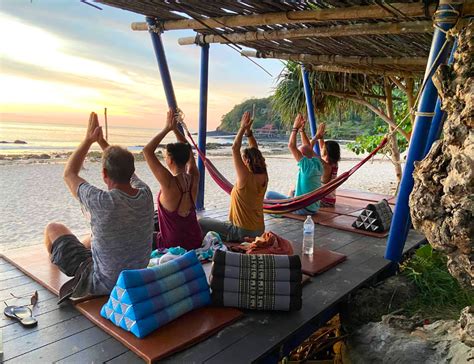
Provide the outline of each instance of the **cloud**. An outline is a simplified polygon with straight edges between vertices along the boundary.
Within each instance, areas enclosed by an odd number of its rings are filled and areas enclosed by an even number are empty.
[[[74,122],[83,120],[83,115],[91,110],[99,110],[106,106],[112,115],[124,125],[136,124],[141,126],[156,125],[164,120],[167,108],[165,97],[149,35],[145,32],[132,32],[129,27],[132,21],[141,21],[141,16],[105,6],[102,12],[76,2],[64,2],[59,7],[55,1],[44,0],[37,2],[2,1],[2,11],[0,15],[0,31],[2,70],[2,93],[0,102],[4,119],[8,117],[31,121],[46,117],[49,110],[52,120],[59,114]],[[222,115],[245,98],[267,96],[271,90],[272,79],[255,66],[227,47],[212,45],[211,49],[208,109],[209,128],[215,128],[219,123]],[[176,41],[179,37],[193,34],[189,30],[164,33],[163,40],[179,106],[183,109],[192,128],[197,126],[199,98],[199,74],[200,52],[197,46],[179,46]],[[273,74],[282,67],[278,62],[264,61]]]

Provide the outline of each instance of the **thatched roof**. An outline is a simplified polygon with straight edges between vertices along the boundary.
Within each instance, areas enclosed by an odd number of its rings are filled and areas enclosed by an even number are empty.
[[[313,65],[316,69],[340,71],[352,70],[370,73],[396,72],[405,73],[420,73],[424,71],[432,37],[432,22],[431,17],[435,9],[435,4],[425,9],[424,2],[401,0],[392,1],[370,0],[313,0],[309,1],[269,0],[243,0],[235,1],[227,0],[211,1],[189,0],[144,0],[140,1],[126,0],[97,0],[102,3],[157,18],[164,30],[173,29],[194,29],[198,34],[195,41],[213,43],[232,43],[257,50],[246,55],[265,58],[291,59]],[[467,0],[469,14],[473,5],[473,0]],[[194,40],[184,39],[182,44],[188,44]]]

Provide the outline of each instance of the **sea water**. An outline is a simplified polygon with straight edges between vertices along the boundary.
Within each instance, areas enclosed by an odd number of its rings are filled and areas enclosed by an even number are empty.
[[[38,123],[31,122],[29,123],[0,121],[0,141],[6,141],[10,143],[0,143],[0,154],[19,154],[40,153],[63,152],[73,151],[84,138],[86,130],[86,125],[77,125]],[[124,146],[133,151],[140,151],[150,140],[154,136],[159,132],[160,128],[143,128],[132,126],[109,126],[108,135],[108,139],[111,144],[116,144]],[[207,143],[213,143],[228,144],[232,143],[232,139],[223,137],[207,137]],[[170,133],[163,139],[162,144],[176,141],[174,134]],[[17,144],[11,143],[16,140],[26,141],[26,144]],[[92,150],[99,150],[98,145],[93,145]],[[197,136],[193,138],[197,141]]]

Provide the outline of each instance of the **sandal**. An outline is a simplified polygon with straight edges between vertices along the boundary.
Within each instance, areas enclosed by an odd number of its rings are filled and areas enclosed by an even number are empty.
[[[25,327],[34,327],[37,325],[37,321],[35,317],[33,317],[33,313],[31,308],[25,305],[23,306],[7,306],[4,310],[4,314],[8,317],[14,319],[18,321]]]

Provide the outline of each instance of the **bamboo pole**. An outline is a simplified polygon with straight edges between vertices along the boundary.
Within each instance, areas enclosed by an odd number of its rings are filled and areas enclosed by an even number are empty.
[[[104,108],[104,113],[105,129],[105,140],[108,141],[108,125],[107,112],[107,108]]]
[[[340,8],[323,9],[266,13],[249,15],[239,15],[210,18],[203,18],[198,21],[193,19],[168,20],[161,23],[161,29],[166,30],[191,29],[204,29],[207,27],[214,28],[284,24],[313,23],[335,21],[367,20],[374,19],[389,19],[398,18],[397,13],[407,17],[426,17],[423,2],[417,2],[415,3],[394,3],[389,5],[395,11],[390,11],[375,5],[356,6]],[[131,25],[132,30],[139,31],[144,31],[148,30],[148,25],[144,22],[136,22]],[[430,5],[428,9],[428,16],[434,15],[435,5]]]
[[[412,21],[412,22],[368,24],[346,25],[312,28],[293,29],[287,30],[258,31],[234,33],[224,33],[223,36],[212,34],[199,34],[194,37],[185,37],[177,39],[180,45],[186,45],[210,43],[217,43],[226,44],[231,42],[234,43],[263,40],[277,40],[301,38],[314,37],[336,37],[358,35],[356,36],[367,35],[400,34],[413,33],[430,33],[433,29],[433,25],[431,21]]]
[[[318,89],[317,92],[323,94],[330,93],[332,94],[337,93],[342,97],[356,97],[369,98],[378,99],[385,103],[386,100],[386,95],[382,95],[372,94],[368,93],[358,94],[354,92],[341,92],[329,90],[322,90]],[[392,98],[395,99],[400,100],[400,98]]]
[[[261,52],[253,50],[245,50],[241,52],[242,56],[258,58],[272,58],[313,63],[345,64],[352,64],[370,66],[376,65],[383,66],[409,66],[417,68],[426,67],[427,59],[426,57],[372,57],[366,56],[362,57],[354,56],[326,55],[298,54],[294,54],[274,52]]]
[[[351,67],[340,65],[331,65],[327,64],[323,65],[314,65],[310,64],[310,69],[314,71],[328,72],[347,73],[352,73],[372,75],[382,75],[397,76],[412,77],[418,74],[422,75],[424,71],[420,69],[419,71],[412,71],[382,70],[372,67],[356,66],[358,67],[350,66]]]
[[[406,86],[404,84],[403,86],[402,80],[397,78],[398,77],[390,77],[390,80],[402,91],[406,94],[407,90]]]
[[[451,0],[440,0],[435,18],[436,25],[430,50],[429,59],[424,79],[426,83],[420,96],[413,130],[408,150],[404,171],[397,198],[396,206],[392,220],[384,258],[391,260],[395,264],[401,260],[403,253],[405,244],[411,224],[409,204],[409,197],[413,189],[414,183],[413,174],[416,162],[423,159],[432,118],[432,114],[435,109],[437,97],[437,93],[431,78],[430,71],[433,66],[437,68],[439,64],[444,63],[448,56],[448,52],[443,52],[446,42],[446,38],[452,28],[456,25],[457,15],[463,12],[463,1]],[[470,2],[466,2],[466,6]]]
[[[407,77],[406,80],[406,91],[408,107],[410,114],[410,118],[412,127],[413,127],[415,120],[415,115],[412,111],[415,105],[414,84],[414,79],[411,77]]]
[[[394,129],[390,124],[389,129],[391,134],[389,140],[390,141],[391,157],[394,166],[398,184],[400,183],[402,176],[402,172],[400,160],[400,154],[397,141],[397,136],[392,133]],[[384,85],[386,100],[386,113],[389,118],[395,123],[394,112],[393,108],[392,85],[388,77],[384,77]]]
[[[405,77],[405,85],[403,85],[402,81],[396,77],[390,77],[391,80],[396,84],[398,88],[404,92],[407,96],[407,103],[408,109],[410,113],[410,118],[412,126],[413,126],[414,121],[415,117],[414,113],[412,112],[413,106],[414,108],[415,98],[413,93],[414,85],[414,79],[411,77]]]

